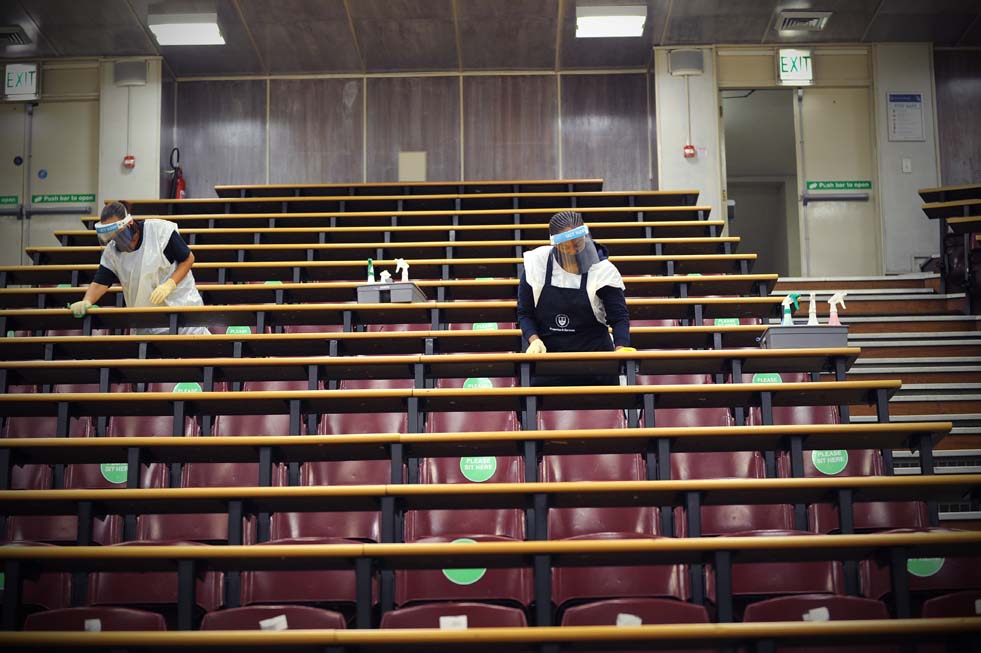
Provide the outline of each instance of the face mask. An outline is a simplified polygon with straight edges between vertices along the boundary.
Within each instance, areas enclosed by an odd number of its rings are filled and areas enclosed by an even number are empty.
[[[134,226],[130,225],[119,231],[112,241],[115,242],[116,249],[121,252],[129,252],[134,251],[133,243],[136,230]]]

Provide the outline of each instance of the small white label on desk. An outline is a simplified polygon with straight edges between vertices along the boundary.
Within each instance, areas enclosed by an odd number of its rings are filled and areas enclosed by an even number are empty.
[[[643,621],[639,616],[627,613],[618,613],[616,619],[616,626],[638,626],[643,625]]]
[[[468,619],[466,615],[445,615],[439,617],[439,628],[446,630],[464,630],[468,629]]]
[[[267,619],[261,620],[259,622],[260,629],[265,630],[279,631],[284,630],[288,630],[288,624],[286,614],[282,614]]]
[[[802,615],[802,619],[805,621],[830,621],[830,613],[827,607],[818,607],[810,610]]]
[[[92,619],[84,619],[83,630],[87,632],[101,632],[102,628],[101,620],[97,618]]]

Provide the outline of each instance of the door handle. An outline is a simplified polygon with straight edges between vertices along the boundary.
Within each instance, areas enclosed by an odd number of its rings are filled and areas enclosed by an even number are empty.
[[[805,206],[811,202],[829,202],[833,201],[838,202],[842,201],[847,202],[851,201],[858,202],[865,202],[869,201],[870,197],[869,193],[840,193],[812,194],[804,192],[801,197],[803,205]]]
[[[28,220],[34,215],[90,215],[92,211],[92,206],[67,206],[69,207],[49,208],[41,208],[25,207],[24,211],[24,215]]]

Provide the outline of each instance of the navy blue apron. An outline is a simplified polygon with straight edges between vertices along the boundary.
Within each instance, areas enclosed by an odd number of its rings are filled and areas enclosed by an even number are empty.
[[[554,256],[550,253],[546,267],[544,282],[535,311],[536,330],[549,352],[571,352],[614,351],[614,346],[606,325],[599,322],[596,318],[586,290],[588,273],[582,274],[579,289],[552,286],[552,279]],[[606,376],[587,375],[583,376],[535,376],[532,384],[538,386],[573,385],[619,385],[619,376]]]

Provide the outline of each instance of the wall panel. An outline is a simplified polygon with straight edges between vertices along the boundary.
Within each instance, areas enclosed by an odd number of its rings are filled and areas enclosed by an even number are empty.
[[[554,178],[558,176],[557,137],[557,98],[555,76],[513,75],[465,77],[463,81],[464,149],[464,177],[471,180],[496,179],[529,179]]]
[[[164,80],[161,85],[161,120],[160,143],[160,185],[159,190],[161,198],[169,197],[171,185],[172,175],[167,171],[170,169],[169,156],[172,149],[175,145],[175,95],[177,87],[177,83],[171,80]]]
[[[266,82],[261,80],[205,81],[183,82],[179,84],[177,119],[178,128],[177,143],[181,150],[183,167],[189,197],[215,197],[213,185],[227,183],[252,184],[266,182]]]
[[[564,75],[561,80],[562,146],[563,175],[568,178],[605,178],[605,190],[650,189],[647,123],[647,89],[645,73],[608,75]]]
[[[460,126],[459,77],[448,77],[407,77],[371,78],[367,80],[367,181],[398,181],[398,151],[427,151],[427,181],[460,180]]]
[[[363,178],[363,96],[363,81],[359,79],[306,79],[302,80],[274,80],[270,82],[269,143],[269,183],[327,183],[360,182]]]
[[[981,113],[977,110],[981,103],[981,50],[936,50],[934,54],[935,77],[937,93],[937,108],[942,184],[949,185],[975,183],[981,180]]]

